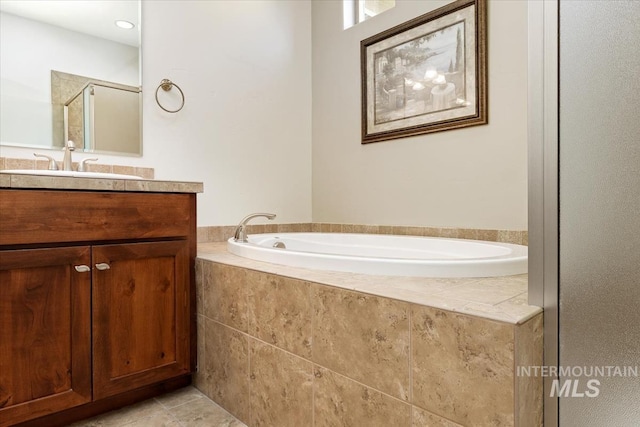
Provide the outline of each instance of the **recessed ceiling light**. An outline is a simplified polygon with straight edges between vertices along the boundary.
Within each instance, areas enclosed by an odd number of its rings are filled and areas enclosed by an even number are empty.
[[[128,21],[124,20],[117,20],[116,22],[115,20],[115,25],[123,29],[132,29],[136,26],[134,24]]]

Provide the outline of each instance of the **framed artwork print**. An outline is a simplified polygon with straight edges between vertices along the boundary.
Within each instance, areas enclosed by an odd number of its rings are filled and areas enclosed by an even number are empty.
[[[361,47],[362,99],[362,144],[376,142],[416,135],[487,124],[486,4],[486,0],[459,0],[362,41]]]

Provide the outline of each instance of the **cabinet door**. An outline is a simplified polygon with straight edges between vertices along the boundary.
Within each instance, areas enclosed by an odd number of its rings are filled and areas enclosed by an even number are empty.
[[[189,372],[189,301],[190,280],[189,247],[186,240],[175,241],[97,246],[93,246],[93,373],[94,399],[98,399],[181,375]]]
[[[89,247],[37,249],[0,251],[0,426],[7,426],[91,401],[90,311],[91,282]],[[81,266],[77,272],[75,266]]]

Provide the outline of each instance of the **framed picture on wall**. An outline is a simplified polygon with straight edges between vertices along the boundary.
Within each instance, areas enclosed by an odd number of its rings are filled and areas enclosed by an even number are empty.
[[[486,0],[458,0],[443,7],[361,41],[362,107],[362,144],[478,125],[487,124]]]

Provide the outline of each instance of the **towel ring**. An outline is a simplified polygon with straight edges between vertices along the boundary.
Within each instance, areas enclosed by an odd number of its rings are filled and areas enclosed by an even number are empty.
[[[175,113],[181,110],[184,106],[185,101],[185,97],[183,92],[179,86],[168,79],[163,79],[158,87],[155,92],[155,97],[156,101],[160,108],[169,113]],[[165,91],[170,91],[174,87],[176,87],[180,93],[182,100],[180,107],[174,110],[170,110],[162,106],[158,98],[158,92],[161,88]]]

